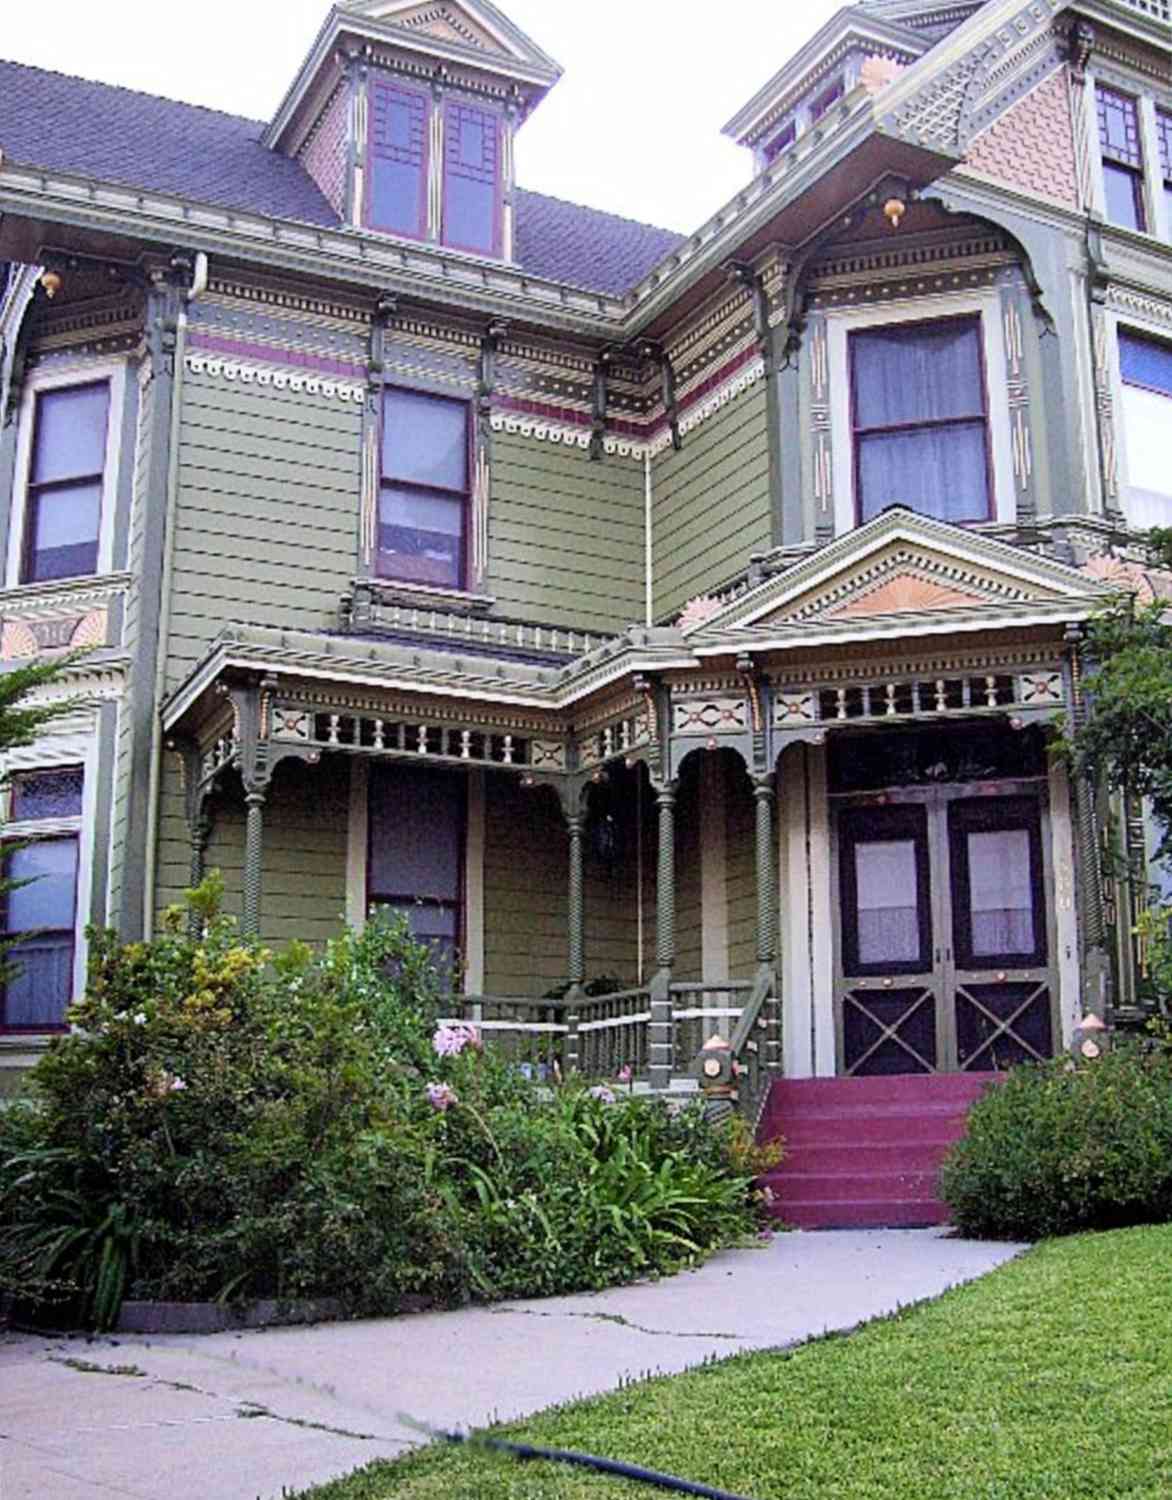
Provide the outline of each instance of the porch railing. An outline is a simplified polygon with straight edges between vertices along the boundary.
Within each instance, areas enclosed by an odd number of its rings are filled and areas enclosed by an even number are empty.
[[[486,1042],[538,1082],[574,1074],[611,1083],[621,1076],[642,1084],[649,1078],[649,1041],[652,1013],[649,985],[600,996],[577,995],[559,999],[478,995],[452,997],[444,1021],[474,1024]],[[770,1077],[769,1040],[776,1021],[774,971],[763,965],[755,980],[670,983],[673,1080],[696,1076],[696,1062],[713,1036],[724,1038],[723,1055],[735,1064],[729,1093],[751,1124],[755,1124]]]

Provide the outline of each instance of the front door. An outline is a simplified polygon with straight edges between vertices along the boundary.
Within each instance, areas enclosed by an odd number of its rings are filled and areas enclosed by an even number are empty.
[[[840,806],[836,828],[840,911],[836,995],[838,1072],[852,1075],[1001,1070],[1018,1062],[1052,1056],[1056,1019],[1056,987],[1051,969],[1041,800],[1036,789],[1005,795],[972,795],[972,789],[955,786],[907,790]]]

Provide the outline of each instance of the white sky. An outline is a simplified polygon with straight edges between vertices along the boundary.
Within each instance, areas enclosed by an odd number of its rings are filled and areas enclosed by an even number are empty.
[[[565,69],[565,76],[519,134],[518,177],[520,185],[686,232],[696,228],[748,181],[750,156],[720,135],[721,125],[838,9],[843,0],[719,0],[715,6],[691,0],[496,0],[502,9]],[[0,0],[0,56],[256,118],[269,118],[328,11],[329,0],[136,0],[54,0],[32,5]]]

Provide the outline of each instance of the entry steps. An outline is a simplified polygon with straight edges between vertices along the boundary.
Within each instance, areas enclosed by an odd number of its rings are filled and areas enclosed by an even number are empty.
[[[969,1107],[999,1075],[989,1073],[914,1075],[774,1081],[758,1129],[761,1141],[783,1138],[786,1155],[761,1181],[772,1193],[771,1215],[796,1228],[920,1227],[947,1223],[949,1210],[937,1195],[937,1173],[946,1152],[962,1136]]]

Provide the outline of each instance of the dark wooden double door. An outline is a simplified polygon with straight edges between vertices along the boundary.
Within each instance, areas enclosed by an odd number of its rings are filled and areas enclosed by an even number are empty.
[[[1052,888],[1043,834],[1046,826],[1040,791],[1035,787],[1002,795],[974,795],[971,787],[916,788],[838,806],[836,851],[840,914],[835,1001],[839,1074],[852,1075],[997,1071],[1024,1061],[1052,1056],[1056,1031],[1056,992],[1047,890]]]

